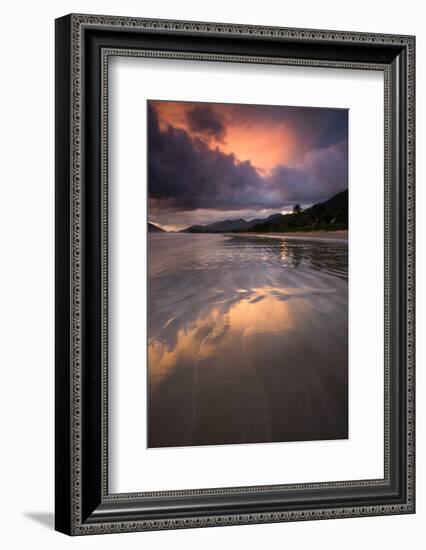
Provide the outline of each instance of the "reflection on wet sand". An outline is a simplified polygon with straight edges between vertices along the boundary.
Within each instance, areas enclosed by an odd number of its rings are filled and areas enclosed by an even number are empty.
[[[341,243],[230,237],[217,235],[149,235],[148,336],[148,447],[155,447],[347,438],[347,243]]]

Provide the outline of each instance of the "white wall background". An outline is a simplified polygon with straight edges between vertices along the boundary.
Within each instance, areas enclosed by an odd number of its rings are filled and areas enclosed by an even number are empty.
[[[0,217],[1,258],[0,311],[1,356],[0,411],[1,432],[0,479],[0,544],[8,549],[33,547],[59,549],[71,546],[81,548],[210,548],[238,546],[253,548],[277,545],[295,548],[355,549],[361,547],[395,549],[411,545],[419,549],[426,517],[425,451],[426,378],[422,368],[425,360],[425,287],[426,271],[424,238],[425,232],[425,160],[421,152],[425,150],[425,105],[422,99],[426,94],[426,33],[421,2],[378,1],[300,0],[293,2],[226,0],[203,2],[199,0],[158,0],[148,3],[125,0],[87,0],[83,2],[57,0],[50,2],[17,1],[3,5],[1,39],[0,138],[1,142]],[[413,34],[417,34],[417,122],[418,166],[417,173],[418,243],[418,396],[418,515],[191,530],[90,537],[71,539],[53,531],[53,436],[54,248],[53,158],[54,152],[54,18],[70,12],[79,12],[226,22]]]

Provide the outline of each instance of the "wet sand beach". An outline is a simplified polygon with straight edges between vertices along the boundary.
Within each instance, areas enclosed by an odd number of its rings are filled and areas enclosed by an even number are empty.
[[[313,240],[317,239],[324,240],[341,240],[348,241],[348,230],[338,230],[334,231],[311,231],[283,232],[261,233],[246,232],[242,233],[231,233],[228,235],[236,235],[244,237],[252,237],[254,236],[266,238],[276,238],[280,239],[284,238],[293,239],[304,239]]]
[[[347,277],[348,245],[344,238],[328,240],[298,235],[293,238],[286,235],[264,235],[170,234],[149,234],[148,283],[148,447],[156,447],[334,439],[347,438],[348,401],[347,396],[348,370],[347,366],[348,338],[347,310],[348,292]]]

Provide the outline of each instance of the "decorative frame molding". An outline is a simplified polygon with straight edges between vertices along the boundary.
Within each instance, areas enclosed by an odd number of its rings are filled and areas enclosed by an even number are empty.
[[[415,37],[330,31],[83,15],[70,15],[56,21],[56,230],[57,237],[56,287],[56,529],[71,535],[346,517],[414,513],[414,227]],[[384,71],[385,82],[385,384],[385,474],[383,479],[339,482],[147,493],[109,494],[107,460],[108,342],[108,168],[107,126],[108,122],[108,58],[116,55],[163,58],[311,66]],[[212,49],[226,50],[230,38],[230,51],[204,51],[203,40],[214,37]],[[188,510],[172,508],[177,499],[188,498]],[[339,498],[354,494],[352,505],[339,505]],[[218,512],[203,512],[206,503]],[[231,48],[248,51],[235,54]]]

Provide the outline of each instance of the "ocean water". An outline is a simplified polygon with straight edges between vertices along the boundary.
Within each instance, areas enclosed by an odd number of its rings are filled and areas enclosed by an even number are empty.
[[[280,442],[348,438],[348,246],[346,241],[286,239],[208,234],[148,234],[148,447]]]

